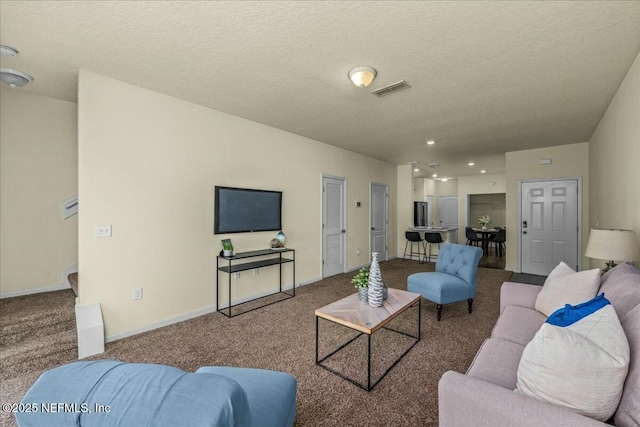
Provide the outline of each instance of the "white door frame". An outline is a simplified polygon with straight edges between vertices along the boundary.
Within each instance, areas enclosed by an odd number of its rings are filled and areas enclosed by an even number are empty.
[[[320,185],[320,199],[321,211],[319,227],[320,239],[321,244],[320,253],[321,253],[320,262],[321,277],[324,278],[324,267],[323,263],[324,259],[324,237],[323,233],[324,205],[324,196],[323,191],[324,185],[324,179],[327,178],[339,180],[343,181],[344,190],[342,204],[343,210],[342,214],[344,219],[344,225],[346,232],[342,234],[342,245],[344,249],[342,262],[344,267],[342,273],[345,273],[347,268],[347,241],[346,236],[348,232],[347,227],[347,178],[323,173],[321,176]]]
[[[534,179],[518,180],[517,191],[518,189],[517,204],[517,223],[516,227],[517,235],[517,250],[516,254],[517,260],[516,269],[517,267],[517,273],[522,273],[522,184],[526,183],[545,182],[559,181],[576,180],[578,188],[577,203],[577,252],[578,271],[582,270],[583,266],[582,245],[582,234],[583,228],[582,224],[583,218],[583,211],[582,206],[583,198],[582,179],[581,175],[576,177],[551,178],[545,179]]]
[[[389,188],[387,184],[380,183],[374,182],[370,182],[369,189],[369,197],[370,201],[369,206],[369,257],[370,259],[373,245],[372,243],[371,228],[372,226],[371,219],[373,207],[372,200],[372,189],[373,185],[385,188],[385,202],[384,210],[385,232],[385,253],[384,259],[388,260],[389,227],[388,218],[389,220],[389,214],[388,209],[389,205],[388,201],[389,195]],[[371,261],[369,258],[369,262]]]

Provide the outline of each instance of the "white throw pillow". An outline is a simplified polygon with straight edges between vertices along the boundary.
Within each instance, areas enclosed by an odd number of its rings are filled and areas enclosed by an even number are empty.
[[[516,391],[528,396],[557,405],[562,406],[589,417],[602,421],[608,420],[614,413],[620,401],[626,376],[628,371],[630,355],[629,344],[614,309],[602,294],[588,302],[574,307],[568,306],[554,313],[540,329],[529,344],[525,348],[518,369]],[[569,326],[561,326],[565,322]]]
[[[574,305],[589,300],[595,296],[598,290],[600,283],[600,270],[598,269],[576,272],[562,261],[549,275],[537,297],[535,305],[535,309],[547,316],[568,304]]]

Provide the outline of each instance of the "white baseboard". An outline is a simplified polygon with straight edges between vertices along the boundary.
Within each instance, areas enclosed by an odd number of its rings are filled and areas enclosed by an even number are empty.
[[[211,306],[203,309],[181,315],[161,321],[151,323],[142,327],[105,337],[105,342],[111,342],[156,329],[205,315],[211,313],[216,312],[215,306]],[[273,292],[267,292],[262,295],[256,295],[242,299],[243,300],[234,301],[234,305],[249,301],[259,297],[271,294]],[[320,281],[321,277],[296,284],[296,288],[314,283]],[[228,307],[228,303],[219,307],[220,310],[224,308]],[[292,290],[291,286],[287,287],[283,287],[283,290]]]
[[[156,329],[202,316],[216,311],[214,305],[203,309],[181,315],[161,321],[151,323],[142,327],[133,329],[128,331],[106,337],[104,342],[111,342]]]
[[[0,299],[9,298],[20,296],[28,295],[47,292],[56,291],[60,290],[69,289],[63,284],[53,285],[44,287],[31,289],[15,291],[0,293]]]

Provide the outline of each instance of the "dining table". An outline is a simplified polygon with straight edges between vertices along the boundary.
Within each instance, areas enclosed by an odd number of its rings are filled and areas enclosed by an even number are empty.
[[[494,228],[471,228],[476,234],[481,236],[481,243],[483,252],[483,256],[488,256],[489,252],[489,244],[491,236],[497,234],[498,230]]]

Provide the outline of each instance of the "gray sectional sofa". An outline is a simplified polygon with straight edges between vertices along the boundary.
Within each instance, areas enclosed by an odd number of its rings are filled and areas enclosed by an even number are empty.
[[[516,392],[518,366],[524,349],[547,318],[534,309],[537,296],[542,287],[517,283],[504,282],[501,289],[500,316],[490,336],[482,345],[465,375],[451,371],[445,373],[439,382],[439,415],[440,427],[478,426],[602,426],[606,424],[571,411]],[[628,262],[617,266],[602,276],[598,293],[604,293],[614,308],[627,337],[630,349],[630,365],[619,406],[610,422],[620,427],[640,426],[640,271]]]

